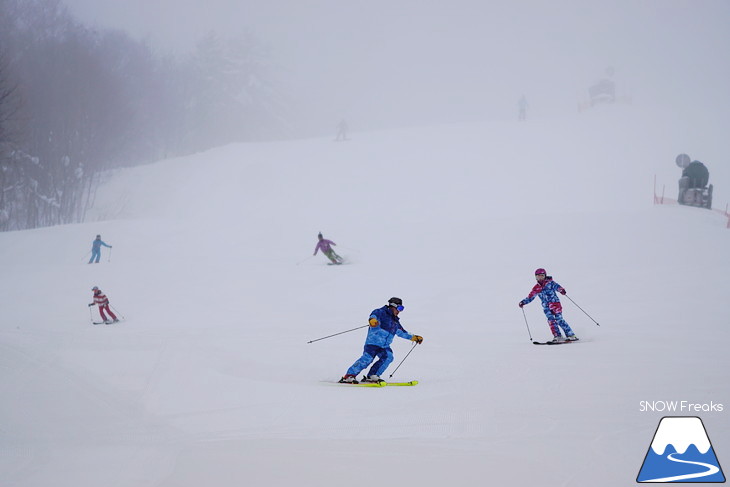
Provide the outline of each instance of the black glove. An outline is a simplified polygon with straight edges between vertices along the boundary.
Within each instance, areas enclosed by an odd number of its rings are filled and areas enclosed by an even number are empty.
[[[88,307],[92,307],[94,304],[95,303],[92,303],[88,304]]]
[[[560,294],[564,295],[568,292],[563,288],[562,287],[559,291]]]
[[[522,301],[521,300],[518,304],[519,307],[522,308],[524,308],[522,307],[526,304]]]

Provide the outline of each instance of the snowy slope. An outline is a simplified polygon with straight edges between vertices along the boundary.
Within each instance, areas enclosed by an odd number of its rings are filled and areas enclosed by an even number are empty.
[[[615,486],[633,483],[662,412],[640,412],[640,401],[679,400],[730,405],[727,291],[729,231],[720,215],[695,208],[651,205],[654,173],[673,190],[678,174],[672,158],[688,148],[667,143],[667,133],[693,137],[682,125],[648,129],[648,115],[621,107],[608,107],[571,119],[436,127],[356,134],[345,144],[323,139],[229,146],[184,158],[118,172],[99,192],[90,223],[0,235],[0,310],[0,478],[9,486],[305,486],[416,485]],[[426,338],[393,377],[420,380],[418,387],[371,389],[331,385],[361,353],[365,329],[307,345],[309,340],[366,324],[369,312],[394,295],[404,298],[403,325]],[[582,341],[559,347],[534,347],[528,338],[548,339],[549,331],[537,301],[525,308],[530,331],[516,303],[530,291],[535,267],[545,267],[600,327],[564,298],[565,316]],[[91,326],[87,307],[93,285],[101,286],[126,321],[116,326]],[[701,413],[721,463],[730,453],[730,421],[727,411]],[[329,267],[322,256],[311,257],[318,231],[335,241],[350,265]],[[115,248],[97,265],[87,265],[85,254],[97,232]],[[412,345],[397,338],[392,372]],[[725,202],[719,185],[715,203]]]

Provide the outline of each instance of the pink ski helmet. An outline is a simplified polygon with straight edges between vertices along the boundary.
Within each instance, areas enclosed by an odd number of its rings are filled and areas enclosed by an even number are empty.
[[[539,268],[535,270],[535,275],[544,274],[546,275],[547,274],[545,269],[543,268]]]

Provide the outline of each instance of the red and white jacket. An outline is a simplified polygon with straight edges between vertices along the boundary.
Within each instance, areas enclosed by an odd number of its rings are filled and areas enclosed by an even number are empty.
[[[94,303],[100,306],[105,306],[109,304],[109,300],[104,293],[100,292],[93,295]]]

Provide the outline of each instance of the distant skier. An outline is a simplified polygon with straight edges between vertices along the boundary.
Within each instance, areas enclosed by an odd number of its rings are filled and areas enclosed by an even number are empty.
[[[111,310],[109,305],[109,301],[106,295],[96,286],[92,287],[94,301],[88,305],[90,307],[98,304],[100,314],[103,322],[107,324],[115,323],[119,321],[116,316]],[[112,320],[108,320],[105,314],[105,310],[109,314]]]
[[[347,137],[348,126],[345,120],[343,119],[338,123],[337,128],[337,133],[335,141],[341,141],[348,140]]]
[[[369,326],[363,354],[348,370],[339,382],[356,384],[358,374],[376,359],[363,382],[381,382],[380,377],[393,360],[393,352],[390,346],[396,335],[402,338],[421,344],[424,340],[421,336],[408,333],[401,325],[398,316],[404,309],[402,299],[392,296],[385,307],[373,310],[369,318]]]
[[[88,263],[90,264],[93,262],[98,264],[101,256],[101,247],[102,245],[109,248],[112,248],[112,246],[107,244],[101,240],[101,235],[96,235],[95,239],[92,243],[91,258]]]
[[[522,95],[522,96],[518,102],[518,121],[526,121],[526,114],[528,106],[527,100],[526,99],[524,95]]]
[[[337,245],[332,241],[324,238],[321,232],[318,235],[318,242],[315,248],[313,255],[316,255],[319,250],[322,250],[322,253],[327,256],[332,263],[333,264],[339,265],[343,263],[342,257],[337,254],[331,247],[332,246]]]
[[[544,268],[538,268],[535,272],[537,283],[532,289],[527,298],[521,300],[518,304],[520,308],[529,303],[537,296],[539,296],[553,336],[553,342],[570,341],[579,340],[562,316],[562,306],[556,292],[565,295],[567,291],[551,278],[553,276],[547,276]],[[561,334],[560,328],[565,332],[566,338],[564,339]]]

